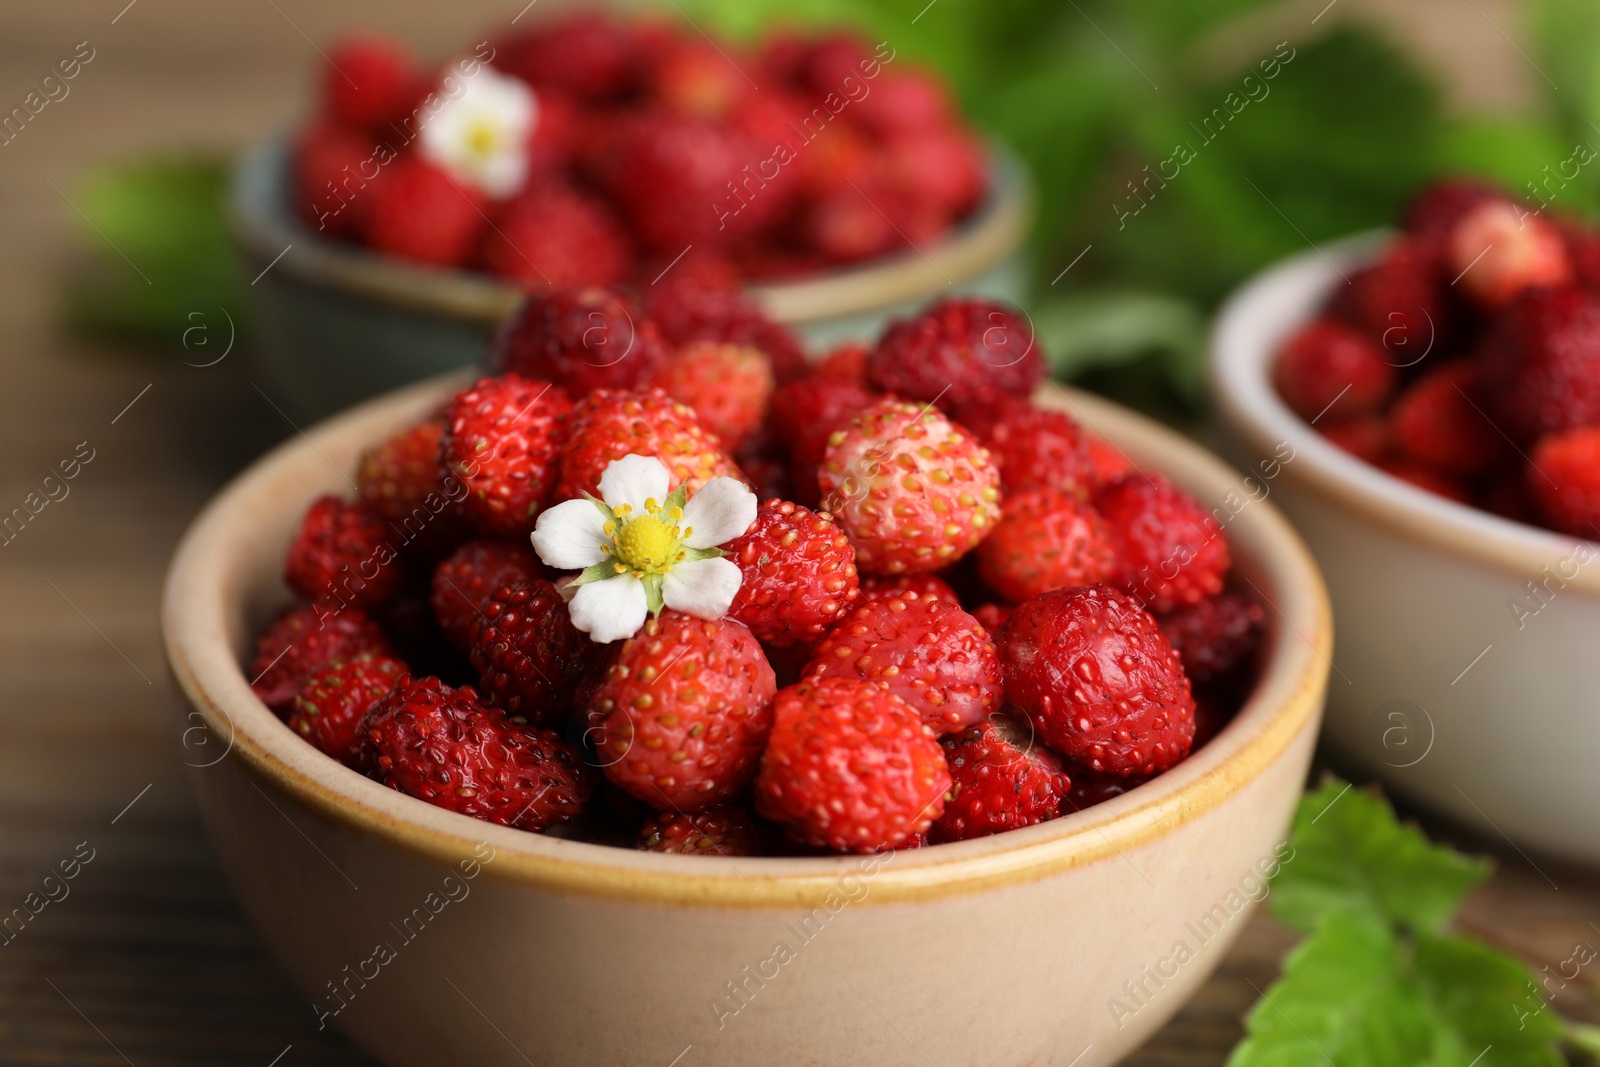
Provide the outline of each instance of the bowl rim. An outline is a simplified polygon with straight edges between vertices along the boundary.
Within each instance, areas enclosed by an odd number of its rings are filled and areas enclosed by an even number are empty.
[[[231,172],[227,214],[236,243],[259,264],[277,263],[276,271],[304,282],[332,287],[410,310],[497,325],[524,299],[527,291],[486,274],[406,263],[356,246],[319,237],[289,209],[285,192],[290,133],[264,139],[243,153]],[[928,298],[939,290],[977,278],[1017,251],[1026,237],[1033,212],[1033,192],[1027,170],[1010,150],[992,139],[986,143],[990,181],[986,198],[968,219],[934,243],[802,280],[749,285],[745,291],[771,317],[795,327]]]
[[[223,758],[242,758],[245,770],[321,816],[440,863],[457,863],[485,843],[495,849],[494,877],[555,892],[690,907],[827,907],[848,877],[870,878],[872,903],[929,900],[1033,880],[1109,857],[1169,835],[1220,805],[1268,771],[1320,717],[1332,659],[1332,621],[1326,589],[1309,551],[1283,516],[1267,501],[1256,502],[1232,517],[1236,555],[1275,594],[1267,600],[1281,623],[1272,629],[1256,689],[1225,730],[1177,767],[1119,797],[1043,824],[990,837],[868,857],[743,858],[718,865],[703,857],[662,855],[520,831],[479,821],[400,794],[325,757],[292,732],[251,692],[236,650],[253,647],[254,634],[244,632],[242,570],[263,560],[255,513],[338,486],[361,448],[427,414],[465,379],[453,373],[369,401],[282,443],[234,479],[197,515],[173,555],[164,589],[160,621],[171,673],[211,736],[228,739]],[[1047,384],[1038,400],[1067,410],[1131,455],[1157,465],[1175,482],[1221,499],[1241,477],[1197,444],[1104,399]],[[1249,556],[1236,550],[1242,541],[1258,546]],[[343,468],[327,457],[345,456]]]
[[[1524,523],[1430,493],[1336,447],[1285,404],[1270,381],[1270,366],[1284,338],[1318,312],[1322,299],[1348,271],[1370,263],[1397,234],[1389,228],[1358,233],[1286,258],[1263,269],[1236,289],[1219,311],[1210,334],[1208,370],[1213,400],[1233,427],[1242,433],[1250,447],[1267,454],[1286,441],[1295,451],[1295,460],[1285,465],[1284,474],[1334,502],[1419,545],[1471,559],[1524,580],[1571,557],[1586,544],[1586,540]],[[1600,596],[1600,568],[1579,568],[1574,577],[1560,576],[1569,588]],[[1309,310],[1276,332],[1262,328],[1263,321],[1274,321],[1273,310],[1310,303]]]

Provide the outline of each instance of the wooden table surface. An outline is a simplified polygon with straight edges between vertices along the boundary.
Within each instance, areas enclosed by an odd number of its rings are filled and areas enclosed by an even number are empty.
[[[0,114],[84,40],[96,50],[66,98],[49,106],[0,155],[0,512],[9,512],[86,441],[94,460],[0,554],[0,915],[10,911],[74,853],[95,858],[0,952],[0,1064],[301,1066],[368,1062],[335,1035],[317,1032],[313,1013],[280,976],[234,905],[204,837],[178,758],[178,700],[166,676],[156,620],[160,580],[174,542],[198,507],[236,470],[293,429],[257,392],[247,353],[202,370],[185,364],[176,322],[171,343],[153,350],[96,346],[68,337],[57,322],[59,278],[74,266],[72,183],[85,165],[159,147],[239,146],[299,112],[319,41],[342,25],[368,23],[389,28],[429,51],[515,13],[488,3],[433,5],[256,0],[226,5],[181,0],[95,0],[69,4],[7,4],[0,14]],[[1470,905],[1468,926],[1539,966],[1564,959],[1578,940],[1599,943],[1600,877],[1500,849],[1501,871]],[[1272,979],[1290,936],[1258,916],[1212,981],[1129,1064],[1220,1064],[1240,1034],[1239,1016]],[[1473,91],[1499,78],[1513,95],[1521,74],[1497,37],[1432,0],[1400,7],[1397,23],[1424,37],[1424,52],[1480,74]],[[1571,987],[1562,1008],[1595,1022],[1593,990]],[[1506,20],[1507,3],[1481,5]]]

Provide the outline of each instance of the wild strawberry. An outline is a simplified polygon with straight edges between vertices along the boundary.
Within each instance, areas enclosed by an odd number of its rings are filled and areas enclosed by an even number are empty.
[[[1038,489],[1052,489],[1084,500],[1096,486],[1096,472],[1089,449],[1088,437],[1072,417],[1060,411],[1039,409],[1026,399],[1011,398],[986,412],[980,423],[968,425],[982,439],[1000,471],[1001,484],[1007,495]]]
[[[638,30],[609,14],[598,10],[547,21],[496,43],[495,65],[543,90],[553,88],[588,99],[609,100],[637,87],[644,55]]]
[[[940,842],[967,840],[1036,824],[1056,818],[1072,784],[1058,759],[1035,740],[1030,726],[1007,715],[996,714],[943,741],[953,785],[943,813],[930,832],[930,840]]]
[[[1488,401],[1482,394],[1480,367],[1471,361],[1451,363],[1416,381],[1399,396],[1390,414],[1394,442],[1404,454],[1424,464],[1464,477],[1481,474],[1500,463],[1508,450],[1503,436],[1486,415]]]
[[[1335,307],[1384,351],[1388,364],[1397,367],[1411,367],[1442,348],[1445,328],[1449,325],[1436,256],[1416,241],[1403,237],[1394,240],[1374,264],[1350,273],[1349,282],[1335,297]]]
[[[649,93],[676,113],[708,120],[720,120],[753,91],[741,72],[722,50],[707,38],[676,38],[657,55],[647,78]]]
[[[1054,490],[1036,490],[1008,498],[1001,520],[976,551],[983,581],[1006,599],[1019,602],[1058,588],[1103,582],[1116,562],[1108,528],[1094,507]]]
[[[562,727],[571,713],[573,694],[586,672],[597,662],[599,647],[571,624],[566,602],[548,580],[535,578],[503,584],[484,604],[470,644],[470,658],[479,675],[484,698],[513,717],[551,728]]]
[[[814,650],[804,676],[811,681],[834,677],[858,678],[880,684],[920,714],[932,731],[942,734],[964,729],[998,708],[1001,695],[1000,669],[994,642],[980,623],[960,608],[941,601],[905,594],[868,602],[843,619]]]
[[[875,402],[874,394],[860,383],[817,375],[797,379],[779,386],[772,395],[769,412],[770,428],[775,440],[786,447],[795,491],[800,502],[812,507],[821,501],[816,475],[826,455],[829,440],[834,432],[849,426],[850,419]]]
[[[391,257],[439,267],[464,267],[486,224],[479,193],[458,183],[443,169],[419,157],[407,155],[385,167],[384,178],[369,189],[371,203],[363,216],[363,233],[368,247]]]
[[[1152,617],[1133,600],[1106,585],[1057,590],[1019,605],[997,638],[1007,698],[1027,715],[1040,739],[1064,757],[1098,771],[1124,775],[1151,774],[1167,769],[1188,754],[1195,731],[1194,702],[1181,662]]]
[[[356,478],[361,500],[390,525],[402,550],[415,546],[427,552],[441,551],[460,538],[466,526],[457,503],[465,490],[459,481],[447,475],[439,456],[444,427],[443,419],[433,419],[400,432],[364,453]]]
[[[866,573],[906,573],[939,569],[961,557],[986,536],[999,516],[999,475],[988,453],[970,435],[930,407],[885,398],[852,419],[849,429],[834,432],[818,478],[825,508],[838,518],[856,547],[858,567]]]
[[[561,476],[555,495],[564,501],[585,493],[598,494],[599,479],[610,462],[630,454],[660,458],[671,474],[671,488],[687,484],[691,493],[718,476],[738,476],[737,467],[700,426],[691,410],[674,401],[657,388],[634,392],[593,391],[575,408],[561,459]]]
[[[431,582],[430,603],[444,635],[452,646],[464,652],[470,649],[474,631],[483,616],[483,609],[502,586],[541,577],[543,569],[527,541],[474,540],[464,544],[435,568]]]
[[[1331,422],[1320,427],[1323,437],[1333,445],[1369,463],[1378,464],[1388,453],[1392,443],[1392,428],[1388,419],[1378,416],[1369,416],[1348,420]]]
[[[973,608],[972,615],[985,629],[992,636],[996,635],[1014,610],[1012,606],[992,603],[986,603]]]
[[[1572,269],[1561,232],[1555,225],[1502,198],[1479,203],[1455,224],[1448,243],[1449,269],[1462,287],[1477,303],[1488,308],[1502,308],[1527,289],[1564,285],[1572,281]]]
[[[1586,427],[1548,436],[1540,441],[1533,452],[1523,482],[1538,512],[1549,525],[1558,530],[1593,540],[1600,539],[1600,427]]]
[[[1433,494],[1464,504],[1471,504],[1471,496],[1464,484],[1454,476],[1431,466],[1402,458],[1389,458],[1377,463],[1380,469],[1394,477]]]
[[[289,586],[310,600],[375,608],[392,599],[404,578],[390,527],[365,504],[348,502],[334,495],[324,495],[311,504],[286,556],[285,578]]]
[[[916,712],[893,694],[872,683],[851,677],[802,682],[779,692],[774,703],[774,723],[755,786],[757,813],[786,827],[791,834],[806,844],[849,852],[869,853],[899,847],[914,835],[926,832],[942,811],[951,780],[943,752]]]
[[[351,237],[359,233],[375,196],[371,189],[382,179],[382,172],[370,177],[363,174],[364,164],[374,156],[375,146],[372,139],[341,125],[318,123],[308,128],[294,140],[292,168],[292,207],[306,224],[329,236]]]
[[[1195,682],[1204,682],[1226,674],[1253,655],[1260,642],[1265,615],[1260,605],[1239,594],[1224,593],[1158,618],[1159,628],[1178,655],[1189,678]]]
[[[1277,388],[1288,406],[1304,418],[1314,422],[1329,414],[1341,420],[1379,412],[1395,387],[1398,373],[1381,348],[1365,334],[1335,319],[1319,318],[1297,332],[1284,344],[1273,372]]]
[[[1092,486],[1096,490],[1136,470],[1132,462],[1120,448],[1096,434],[1085,434],[1092,475]]]
[[[909,594],[925,599],[942,601],[956,607],[962,607],[960,597],[945,580],[933,574],[924,572],[912,574],[863,576],[861,583],[861,603],[886,599],[903,594]]]
[[[1547,434],[1600,423],[1600,295],[1576,288],[1530,290],[1496,318],[1481,343],[1485,396],[1492,401],[1497,422],[1513,437],[1530,443]]]
[[[756,348],[767,355],[776,379],[781,383],[804,374],[807,368],[803,349],[798,338],[790,328],[774,320],[735,289],[691,286],[680,283],[653,288],[647,305],[650,316],[655,320],[668,344],[681,347],[696,341],[712,341]]]
[[[259,638],[250,668],[252,689],[263,703],[280,715],[286,715],[292,701],[308,677],[332,663],[367,653],[388,656],[393,652],[380,627],[358,608],[348,607],[335,611],[323,605],[302,605],[283,612],[273,620]]]
[[[868,376],[874,387],[910,400],[934,403],[960,420],[967,409],[991,404],[1002,396],[1028,397],[1045,374],[1042,353],[1030,323],[1020,311],[1003,304],[968,298],[948,298],[932,304],[914,317],[891,322],[869,357]]]
[[[484,705],[471,687],[451,688],[434,677],[406,680],[373,706],[362,723],[362,762],[372,776],[391,788],[440,807],[489,822],[534,831],[571,819],[580,811],[594,789],[594,774],[555,732],[512,722],[500,709]]]
[[[1442,178],[1432,182],[1414,196],[1404,213],[1404,228],[1432,254],[1444,254],[1456,225],[1475,208],[1488,201],[1504,199],[1492,185],[1474,179],[1456,178]]]
[[[886,137],[938,129],[949,126],[955,118],[949,94],[942,80],[934,72],[914,69],[883,70],[869,94],[855,105],[854,117],[875,133]]]
[[[358,128],[378,128],[406,112],[412,101],[415,79],[412,58],[403,46],[389,38],[374,34],[359,34],[345,37],[333,43],[326,54],[327,63],[322,73],[322,95],[328,113],[341,123]]]
[[[755,522],[745,533],[722,546],[744,576],[728,616],[746,624],[760,641],[779,647],[816,644],[834,624],[853,609],[860,595],[854,551],[848,539],[829,514],[818,514],[790,502],[773,499],[760,504]]]
[[[1575,283],[1591,291],[1600,289],[1600,235],[1580,219],[1559,218],[1555,221],[1562,234],[1565,244],[1568,258],[1572,266]]]
[[[555,286],[605,286],[619,283],[631,272],[632,256],[625,230],[607,206],[597,199],[556,183],[545,183],[524,191],[504,207],[493,230],[489,233],[482,252],[484,266],[492,273],[515,281],[531,289]]]
[[[831,350],[812,368],[811,373],[820,378],[846,381],[865,386],[870,348],[861,342],[843,342]]]
[[[564,390],[549,383],[509,373],[481,379],[452,399],[446,414],[447,429],[442,440],[442,455],[448,469],[466,485],[468,491],[460,507],[482,533],[515,538],[528,535],[540,510],[548,503],[555,480],[559,447],[566,434],[572,404]]]
[[[580,399],[593,389],[631,389],[648,384],[664,366],[669,352],[655,324],[642,313],[633,299],[601,288],[557,289],[530,294],[491,344],[490,368],[554,382]]]
[[[1194,604],[1219,592],[1231,562],[1227,539],[1213,516],[1162,476],[1134,474],[1107,485],[1094,497],[1094,505],[1106,523],[1115,557],[1108,581],[1146,603],[1155,611],[1169,611],[1179,606]]]
[[[763,855],[762,834],[748,812],[741,807],[724,806],[688,813],[662,813],[650,819],[639,831],[638,847],[645,851],[691,855],[746,857]]]
[[[706,621],[670,610],[651,620],[619,649],[588,706],[592,734],[605,776],[626,791],[660,809],[700,810],[728,802],[750,783],[771,727],[775,677],[754,635],[743,625],[728,620]]]
[[[906,204],[893,198],[894,193],[877,173],[882,167],[874,161],[871,178],[837,188],[814,197],[802,205],[800,221],[796,227],[805,246],[830,263],[856,263],[886,255],[916,238],[906,235]],[[781,277],[791,273],[769,269],[763,272],[763,277]]]
[[[737,450],[761,425],[774,384],[770,363],[764,353],[753,347],[707,341],[688,343],[674,352],[656,382],[668,395],[694,412],[701,426],[716,437],[728,451]]]
[[[310,675],[292,702],[287,724],[323,753],[353,768],[357,768],[361,741],[360,724],[371,706],[396,686],[407,671],[405,663],[391,657],[369,653],[340,661]]]
[[[936,236],[946,228],[951,219],[962,217],[979,204],[985,192],[987,160],[981,142],[965,128],[952,124],[903,134],[889,140],[883,147],[883,163],[887,183],[903,200],[927,211],[930,219],[927,236]]]

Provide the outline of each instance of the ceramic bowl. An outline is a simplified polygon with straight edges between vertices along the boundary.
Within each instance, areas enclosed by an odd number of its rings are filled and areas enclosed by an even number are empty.
[[[287,192],[288,154],[285,140],[274,139],[249,152],[235,169],[230,199],[232,230],[245,258],[257,315],[263,374],[274,400],[300,416],[321,416],[402,385],[482,361],[494,331],[525,295],[520,288],[486,275],[412,265],[318,236],[291,211]],[[997,145],[991,149],[990,195],[973,215],[938,244],[804,280],[753,286],[749,294],[773,317],[794,327],[808,344],[817,348],[847,337],[876,337],[889,317],[905,314],[939,294],[953,290],[1017,302],[1025,290],[1026,272],[1019,252],[1031,213],[1031,190],[1023,166]]]
[[[1273,605],[1262,679],[1244,709],[1218,737],[1164,776],[1111,801],[1043,825],[979,840],[873,857],[727,859],[642,853],[491,826],[399,794],[342,767],[305,744],[255,698],[240,667],[261,624],[288,599],[280,578],[283,553],[306,505],[317,493],[346,491],[361,449],[432,411],[458,382],[417,385],[351,411],[278,448],[239,477],[198,517],[175,555],[166,586],[162,621],[172,671],[188,701],[183,747],[210,836],[241,905],[316,1017],[387,1065],[639,1064],[648,1067],[763,1064],[1046,1064],[1094,1067],[1116,1061],[1160,1026],[1214,969],[1264,889],[1260,877],[1285,857],[1284,835],[1307,775],[1327,679],[1332,627],[1321,579],[1302,542],[1269,502],[1243,508],[1227,526],[1241,575]],[[1041,402],[1068,407],[1140,463],[1158,467],[1209,504],[1237,491],[1238,476],[1192,443],[1101,399],[1047,390]]]
[[[1247,468],[1272,455],[1282,467],[1270,494],[1303,533],[1329,580],[1336,622],[1337,650],[1325,730],[1335,756],[1381,779],[1395,793],[1520,845],[1592,863],[1600,860],[1600,661],[1591,650],[1600,627],[1600,548],[1577,539],[1513,521],[1419,490],[1332,446],[1283,403],[1269,381],[1271,364],[1283,340],[1313,315],[1348,272],[1372,259],[1387,237],[1372,233],[1309,252],[1269,269],[1237,291],[1221,312],[1211,339],[1211,376],[1215,400],[1232,442],[1223,447]]]

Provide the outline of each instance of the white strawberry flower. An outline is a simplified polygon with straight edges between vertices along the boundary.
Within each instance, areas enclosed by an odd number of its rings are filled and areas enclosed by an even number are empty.
[[[600,496],[566,501],[541,513],[530,538],[543,563],[558,570],[582,570],[582,574],[563,587],[573,625],[601,644],[631,636],[665,607],[711,621],[726,615],[743,580],[739,567],[718,546],[744,533],[756,521],[757,498],[742,482],[725,476],[712,479],[690,497],[683,485],[669,493],[670,473],[658,458],[631,454],[609,463],[599,482]]]
[[[423,156],[460,180],[495,198],[507,198],[522,189],[529,171],[529,138],[537,117],[537,99],[532,89],[524,81],[500,74],[486,64],[464,78],[465,88],[435,111],[420,131],[420,150]]]

